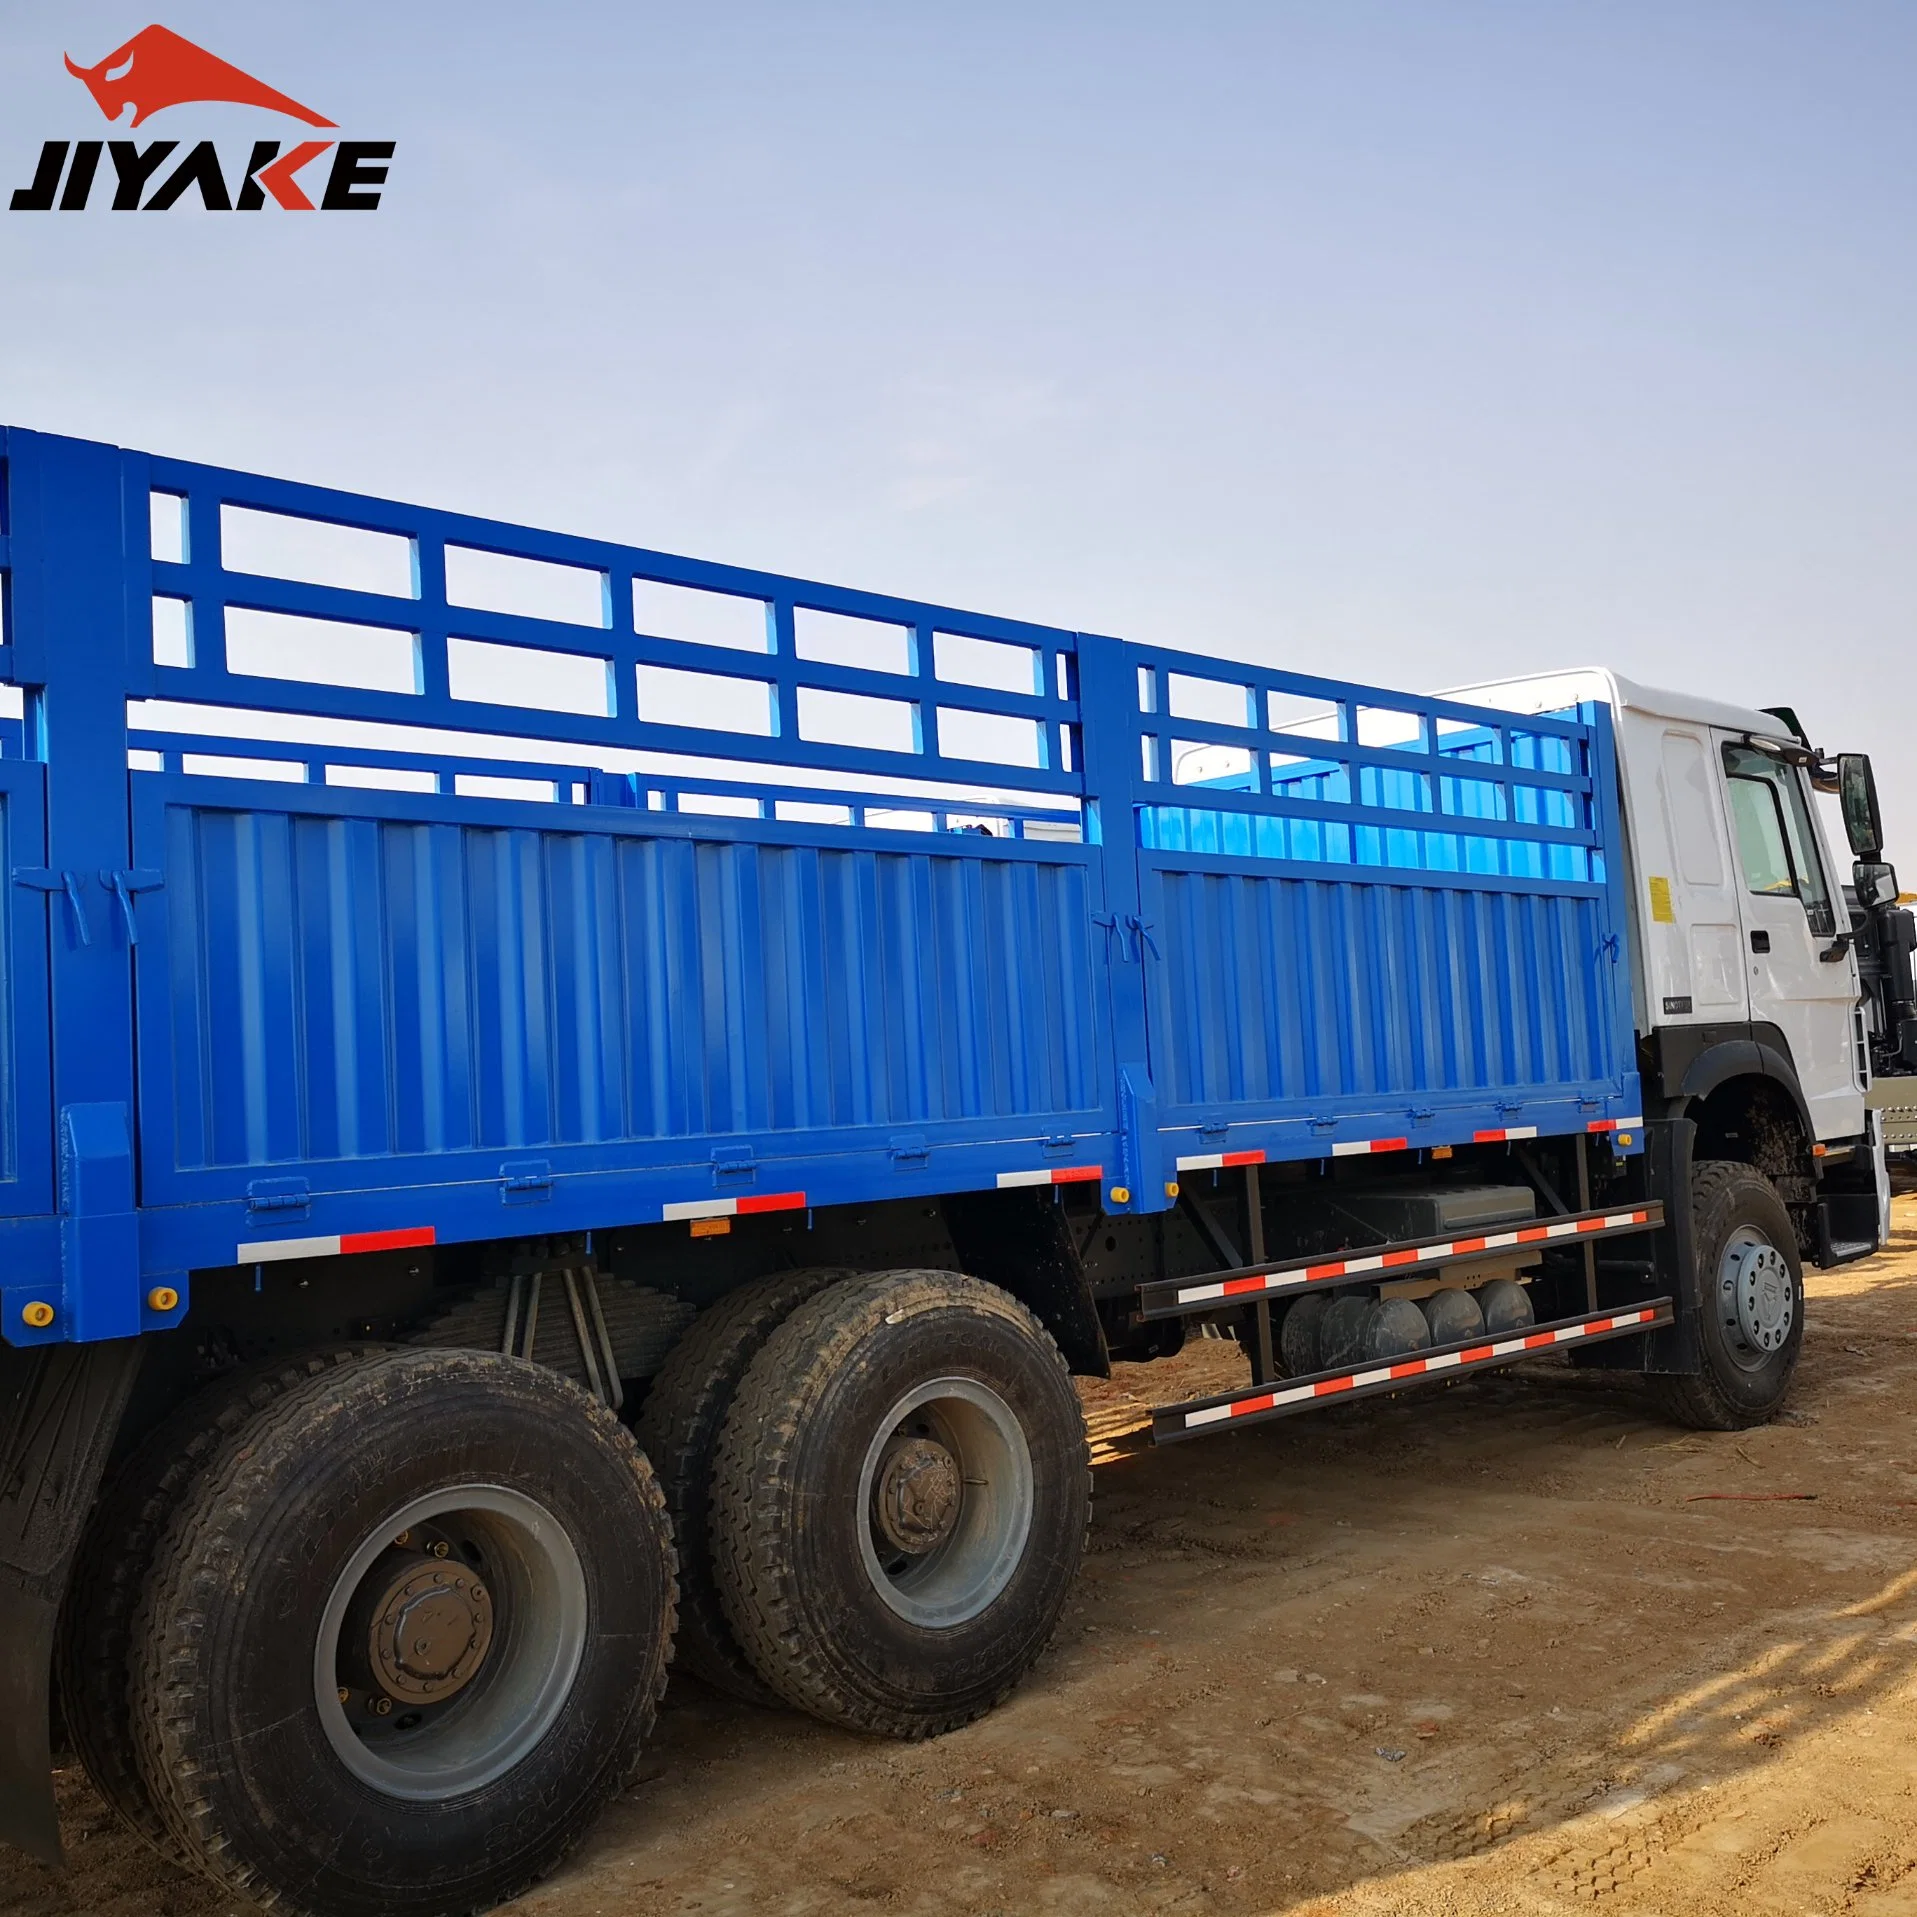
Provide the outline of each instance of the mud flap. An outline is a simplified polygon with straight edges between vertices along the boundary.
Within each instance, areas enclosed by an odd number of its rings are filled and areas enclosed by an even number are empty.
[[[946,1224],[965,1271],[1017,1296],[1038,1318],[1059,1345],[1073,1374],[1110,1377],[1110,1361],[1102,1328],[1062,1207],[1055,1202],[1055,1188],[1038,1190],[947,1194],[943,1202]]]
[[[1659,1270],[1655,1284],[1675,1299],[1675,1321],[1663,1329],[1646,1335],[1641,1342],[1641,1369],[1648,1373],[1691,1376],[1702,1371],[1703,1355],[1696,1322],[1701,1300],[1692,1222],[1693,1158],[1696,1124],[1687,1118],[1656,1122],[1646,1127],[1646,1155],[1651,1194],[1664,1200],[1666,1224],[1651,1240]]]
[[[62,1859],[51,1777],[50,1726],[50,1663],[55,1624],[69,1570],[138,1369],[142,1346],[136,1338],[80,1346],[63,1344],[24,1348],[0,1344],[0,1838],[56,1866]]]

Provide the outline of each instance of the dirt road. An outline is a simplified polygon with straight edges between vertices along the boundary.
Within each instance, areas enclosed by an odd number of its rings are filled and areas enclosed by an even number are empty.
[[[1787,1420],[1734,1438],[1683,1433],[1658,1423],[1638,1394],[1599,1375],[1547,1368],[1300,1419],[1121,1461],[1103,1470],[1090,1558],[1055,1647],[1017,1698],[984,1724],[927,1746],[882,1746],[689,1691],[671,1701],[646,1774],[563,1874],[516,1908],[543,1917],[651,1913],[1187,1913],[1605,1912],[1917,1914],[1917,1198],[1903,1198],[1893,1251],[1867,1265],[1813,1279],[1804,1360]],[[232,1904],[149,1859],[73,1775],[62,1781],[74,1867],[65,1885],[11,1853],[0,1854],[0,1912],[12,1917],[205,1917]],[[1171,1396],[1208,1384],[1235,1350],[1196,1346]]]

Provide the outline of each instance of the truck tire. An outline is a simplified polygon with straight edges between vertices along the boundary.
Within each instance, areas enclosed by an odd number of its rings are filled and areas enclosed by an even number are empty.
[[[638,1385],[654,1375],[693,1317],[693,1308],[667,1293],[589,1271],[621,1383]],[[406,1339],[414,1346],[501,1351],[510,1295],[502,1283],[483,1288],[437,1315]],[[569,1312],[562,1279],[553,1273],[545,1280],[543,1306],[535,1325],[533,1351],[525,1354],[585,1387],[590,1375],[575,1323]]]
[[[912,1270],[871,1275],[832,1286],[799,1309],[771,1336],[746,1373],[727,1416],[714,1481],[714,1556],[724,1608],[737,1640],[768,1687],[795,1706],[836,1725],[911,1739],[941,1733],[980,1717],[1014,1687],[1048,1643],[1081,1558],[1091,1505],[1085,1421],[1062,1354],[1035,1318],[1004,1290],[953,1272]]]
[[[630,1432],[579,1388],[532,1362],[459,1350],[397,1350],[363,1359],[288,1391],[223,1446],[172,1515],[136,1613],[130,1701],[142,1778],[176,1839],[216,1881],[271,1908],[317,1917],[443,1917],[480,1910],[522,1891],[562,1859],[631,1770],[662,1690],[673,1621],[673,1559],[662,1495]]]
[[[858,1275],[849,1268],[830,1267],[778,1273],[727,1294],[697,1317],[656,1374],[635,1428],[638,1439],[658,1476],[673,1526],[679,1566],[679,1619],[674,1666],[747,1701],[777,1707],[783,1701],[760,1679],[734,1637],[721,1602],[711,1557],[712,1473],[727,1413],[741,1379],[767,1340],[796,1309],[830,1285]]]
[[[384,1347],[352,1344],[248,1365],[205,1386],[165,1417],[123,1462],[100,1497],[73,1566],[56,1640],[55,1667],[69,1738],[91,1782],[120,1819],[171,1862],[189,1862],[146,1789],[135,1760],[128,1692],[134,1608],[171,1515],[218,1448],[271,1402],[308,1379]]]
[[[1694,1167],[1692,1186],[1693,1230],[1701,1304],[1696,1319],[1703,1368],[1694,1376],[1653,1375],[1649,1383],[1660,1408],[1675,1421],[1697,1429],[1731,1431],[1767,1422],[1783,1405],[1796,1367],[1803,1333],[1804,1298],[1801,1262],[1790,1216],[1769,1179],[1750,1165],[1734,1161],[1702,1161]]]

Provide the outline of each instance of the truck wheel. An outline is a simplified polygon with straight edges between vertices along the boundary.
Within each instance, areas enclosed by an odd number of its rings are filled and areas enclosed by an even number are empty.
[[[174,1863],[188,1861],[147,1791],[136,1764],[127,1694],[135,1606],[161,1537],[175,1509],[221,1444],[271,1402],[307,1379],[383,1348],[357,1344],[249,1365],[204,1387],[162,1420],[120,1467],[101,1496],[73,1566],[56,1643],[55,1666],[70,1739],[91,1781],[107,1804],[139,1835]]]
[[[1697,1376],[1655,1376],[1649,1381],[1660,1407],[1677,1422],[1699,1429],[1736,1430],[1764,1423],[1782,1408],[1801,1348],[1804,1300],[1801,1263],[1789,1214],[1768,1178],[1740,1161],[1706,1161],[1695,1166],[1692,1189],[1693,1227],[1701,1302],[1696,1319],[1704,1366]]]
[[[830,1285],[858,1275],[847,1268],[813,1268],[777,1274],[730,1293],[699,1315],[671,1352],[652,1383],[636,1426],[638,1440],[658,1475],[673,1526],[679,1571],[679,1622],[674,1665],[746,1701],[773,1707],[782,1702],[761,1680],[737,1644],[723,1610],[711,1560],[712,1472],[726,1416],[741,1378],[766,1341],[798,1307]]]
[[[582,1390],[531,1362],[458,1350],[400,1350],[367,1358],[288,1391],[225,1445],[173,1514],[137,1610],[130,1696],[141,1775],[176,1838],[217,1881],[273,1908],[324,1917],[441,1917],[482,1909],[523,1890],[567,1853],[631,1769],[663,1684],[673,1619],[673,1558],[658,1484],[628,1431]]]
[[[714,1483],[714,1548],[720,1591],[735,1636],[765,1682],[788,1702],[834,1724],[907,1738],[938,1734],[981,1716],[1013,1688],[1048,1643],[1079,1564],[1089,1517],[1090,1478],[1083,1416],[1061,1353],[1029,1311],[1001,1289],[951,1272],[905,1270],[840,1282],[799,1309],[771,1336],[741,1383],[726,1421]]]

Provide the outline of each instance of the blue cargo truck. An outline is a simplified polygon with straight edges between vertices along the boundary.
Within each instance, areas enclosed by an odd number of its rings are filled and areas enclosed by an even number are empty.
[[[1769,1418],[1787,1393],[1803,1328],[1802,1267],[1865,1256],[1886,1232],[1884,1161],[1864,1102],[1872,1079],[1917,1065],[1910,945],[1864,759],[1816,752],[1796,719],[1573,672],[1429,698],[837,588],[12,430],[0,437],[0,712],[0,1237],[0,1835],[57,1857],[49,1739],[64,1737],[115,1811],[162,1852],[276,1908],[327,1916],[482,1909],[550,1869],[630,1772],[668,1669],[875,1734],[937,1734],[1004,1698],[1046,1644],[1077,1568],[1091,1490],[1074,1375],[1172,1352],[1193,1326],[1221,1327],[1246,1353],[1241,1387],[1153,1414],[1160,1442],[1455,1379],[1547,1350],[1641,1374],[1672,1416],[1716,1430]],[[1856,861],[1846,887],[1818,827],[1814,791],[1837,791]]]

